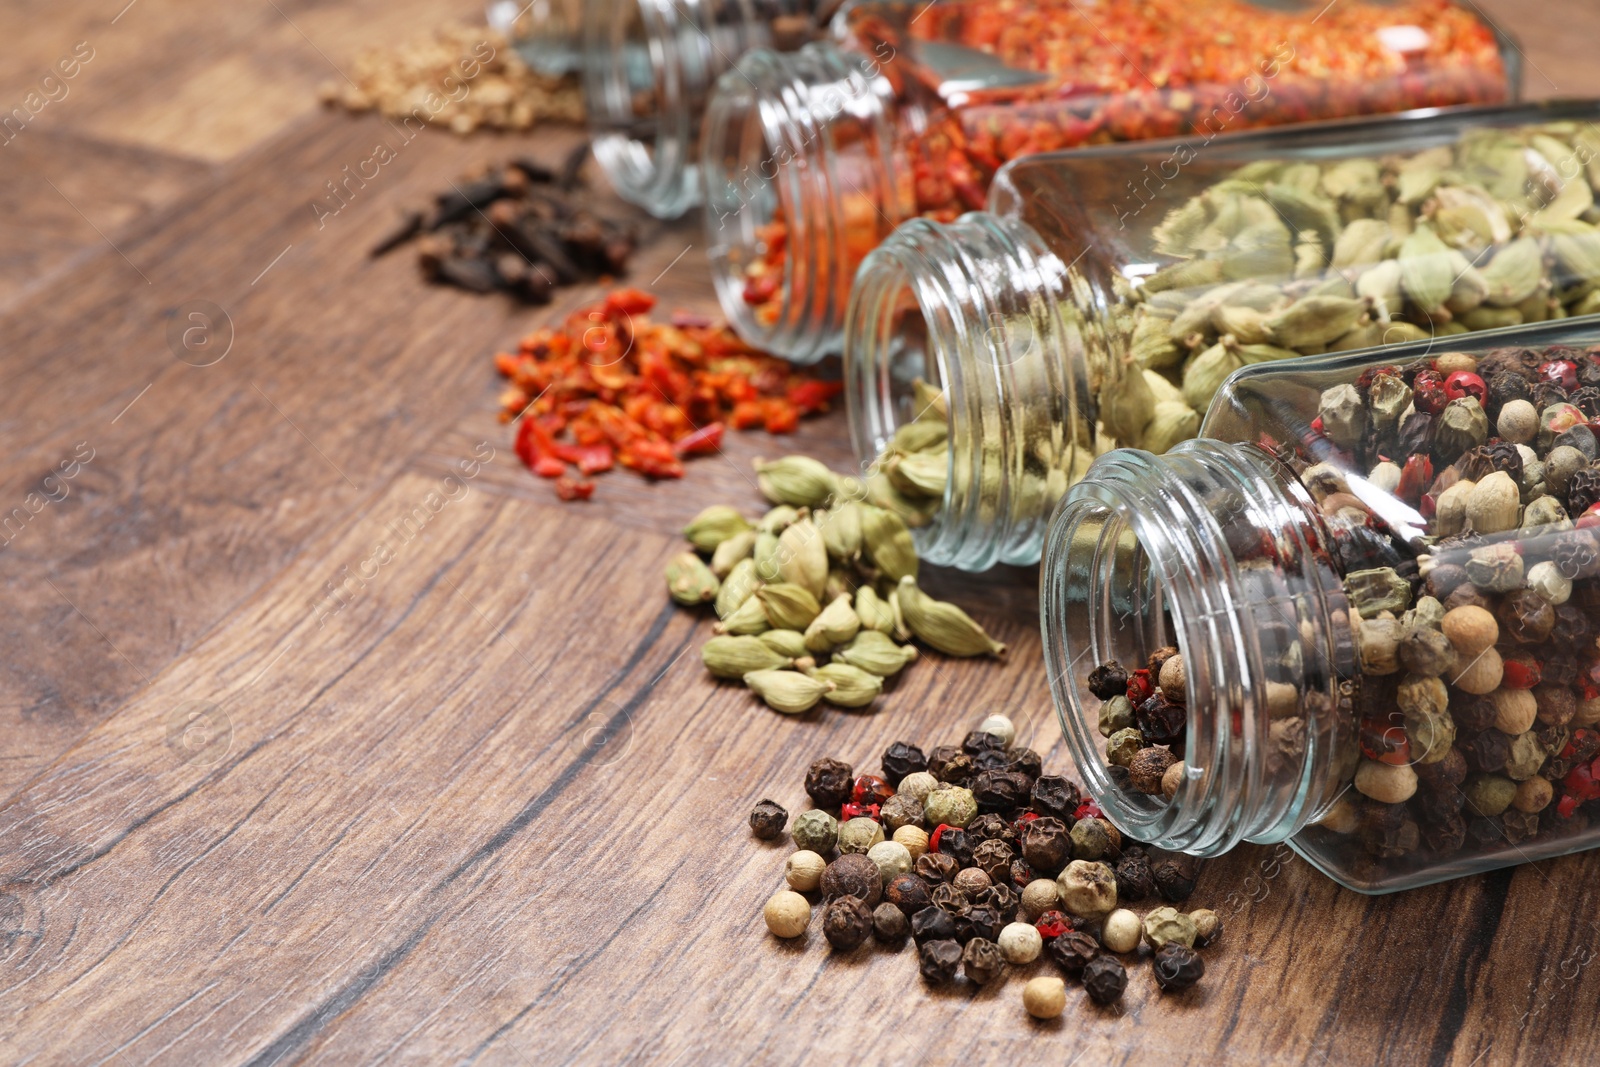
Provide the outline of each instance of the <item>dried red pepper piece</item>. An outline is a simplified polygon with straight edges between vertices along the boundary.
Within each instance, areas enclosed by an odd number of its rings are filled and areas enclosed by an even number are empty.
[[[700,316],[679,312],[666,325],[649,319],[655,297],[639,289],[612,290],[600,303],[573,311],[559,326],[540,329],[522,339],[517,351],[495,354],[495,369],[512,383],[502,398],[502,421],[518,420],[514,452],[533,473],[554,480],[561,499],[589,499],[595,485],[586,478],[620,465],[652,478],[681,478],[684,458],[719,452],[728,424],[741,429],[763,427],[774,433],[793,432],[802,416],[824,411],[841,390],[841,383],[821,381],[745,344],[722,325]]]

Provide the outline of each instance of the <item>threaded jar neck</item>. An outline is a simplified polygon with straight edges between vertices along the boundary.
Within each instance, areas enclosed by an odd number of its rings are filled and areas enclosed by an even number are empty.
[[[864,469],[877,462],[899,426],[917,416],[911,383],[920,378],[942,391],[949,414],[949,474],[943,502],[930,523],[915,530],[920,553],[930,562],[981,571],[997,563],[1037,562],[1051,511],[1076,465],[1087,464],[1088,390],[1080,335],[1065,305],[1065,268],[1032,228],[1016,220],[976,211],[948,225],[921,218],[905,223],[863,262],[848,308],[844,368],[853,447]]]
[[[1241,841],[1268,843],[1286,839],[1320,814],[1336,796],[1335,754],[1355,729],[1340,701],[1339,677],[1350,672],[1348,625],[1342,613],[1339,577],[1315,551],[1325,532],[1309,497],[1288,468],[1259,448],[1197,439],[1158,457],[1135,449],[1108,452],[1063,499],[1051,524],[1040,588],[1043,637],[1058,717],[1086,784],[1112,822],[1141,841],[1198,855],[1220,855]],[[1116,786],[1110,775],[1098,719],[1100,702],[1088,692],[1085,677],[1095,665],[1115,659],[1131,672],[1158,648],[1175,644],[1183,656],[1188,717],[1182,752],[1187,771],[1171,801]]]
[[[585,0],[583,7],[583,89],[594,154],[619,196],[661,218],[676,218],[701,202],[703,195],[697,156],[700,120],[713,83],[743,53],[772,43],[771,20],[809,9],[810,0]]]
[[[720,78],[707,108],[701,158],[706,190],[706,239],[713,280],[725,315],[743,339],[794,361],[808,363],[839,349],[848,291],[861,256],[910,215],[909,174],[894,145],[892,89],[874,57],[845,51],[829,43],[812,43],[791,54],[756,49]],[[752,277],[765,269],[771,295],[752,296]]]

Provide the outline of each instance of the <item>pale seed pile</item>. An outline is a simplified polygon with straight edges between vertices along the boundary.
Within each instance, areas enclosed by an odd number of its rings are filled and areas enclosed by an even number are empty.
[[[950,656],[1002,655],[1006,649],[958,606],[929,597],[917,584],[918,557],[907,523],[895,512],[868,502],[861,480],[835,474],[820,462],[802,455],[756,464],[758,488],[774,507],[752,520],[732,506],[707,507],[683,531],[693,548],[674,557],[665,568],[669,594],[683,606],[713,605],[718,616],[717,633],[701,650],[706,668],[717,678],[742,681],[773,709],[788,714],[805,713],[822,701],[844,708],[866,708],[881,692],[885,681],[919,656],[913,639]]]
[[[349,80],[331,80],[320,86],[319,95],[326,106],[341,106],[353,112],[376,110],[392,120],[412,116],[466,135],[480,128],[526,130],[541,122],[582,123],[585,115],[576,77],[553,78],[531,70],[501,35],[483,26],[450,25],[423,34],[396,47],[376,47],[360,53],[348,70]]]

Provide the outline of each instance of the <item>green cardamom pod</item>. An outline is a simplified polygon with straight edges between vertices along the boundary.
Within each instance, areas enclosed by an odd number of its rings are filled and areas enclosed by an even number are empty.
[[[1163,454],[1178,444],[1197,436],[1202,420],[1201,412],[1193,409],[1183,400],[1158,402],[1155,406],[1152,419],[1145,429],[1141,447],[1154,454]]]
[[[1455,278],[1452,268],[1452,250],[1442,242],[1430,227],[1420,224],[1403,242],[1398,260],[1401,268],[1402,287],[1407,296],[1425,313],[1431,316],[1439,315],[1450,297]]]
[[[1115,377],[1102,388],[1100,417],[1108,433],[1120,443],[1135,443],[1142,438],[1144,428],[1153,417],[1155,398],[1143,374],[1131,372],[1131,368],[1120,368]]]
[[[907,524],[898,514],[883,508],[866,505],[862,508],[862,535],[865,554],[877,569],[893,579],[917,575],[918,559],[914,542]]]
[[[948,422],[947,401],[943,391],[921,378],[913,380],[913,389],[914,419]]]
[[[1367,310],[1368,306],[1364,299],[1332,296],[1309,296],[1298,301],[1267,319],[1267,325],[1275,343],[1283,347],[1300,351],[1316,346],[1325,345],[1350,330]]]
[[[944,421],[929,419],[901,423],[894,432],[892,439],[894,449],[903,453],[914,453],[944,448],[948,437],[948,425]]]
[[[1383,330],[1382,343],[1386,345],[1391,345],[1426,340],[1433,336],[1429,331],[1412,323],[1400,321],[1395,321],[1386,325]]]
[[[711,571],[720,578],[725,578],[739,562],[749,558],[753,552],[758,535],[755,530],[747,530],[726,539],[718,545],[712,555],[710,566]]]
[[[715,611],[720,619],[726,619],[752,597],[757,587],[761,584],[756,572],[756,566],[753,559],[748,558],[738,562],[723,580],[714,602]]]
[[[1223,279],[1252,281],[1290,277],[1295,263],[1292,247],[1293,234],[1275,214],[1248,226],[1239,233],[1217,260],[1207,262],[1220,262]]]
[[[1593,192],[1587,180],[1574,179],[1567,181],[1553,199],[1529,218],[1528,226],[1542,228],[1554,221],[1568,221],[1578,219],[1594,205]]]
[[[813,678],[793,670],[758,670],[746,674],[743,679],[745,685],[757,694],[769,707],[786,714],[801,714],[813,708],[834,686],[834,682]]]
[[[1212,324],[1219,335],[1230,335],[1242,343],[1261,343],[1271,340],[1272,335],[1266,324],[1267,316],[1264,312],[1248,307],[1225,304],[1212,313]]]
[[[1216,392],[1229,375],[1244,365],[1236,347],[1219,342],[1193,358],[1186,364],[1183,374],[1182,399],[1192,410],[1206,410]]]
[[[902,643],[910,642],[913,635],[906,624],[900,602],[898,586],[890,589],[885,599],[890,606],[894,620],[894,628],[890,636],[895,640]]]
[[[816,597],[807,588],[794,584],[781,582],[764,586],[756,591],[755,598],[766,608],[766,617],[772,627],[782,629],[805,630],[821,611],[821,606]]]
[[[821,596],[825,588],[829,572],[829,558],[822,535],[808,515],[790,525],[779,536],[778,561],[779,581],[801,586],[817,597]]]
[[[1164,369],[1177,366],[1182,362],[1184,352],[1169,336],[1170,320],[1162,315],[1149,311],[1149,305],[1141,303],[1129,341],[1129,351],[1135,363],[1141,367],[1151,369]]]
[[[1397,175],[1397,190],[1399,202],[1406,205],[1418,204],[1430,194],[1443,178],[1445,171],[1454,161],[1451,146],[1439,146],[1416,154],[1400,166]]]
[[[801,514],[798,508],[788,505],[777,505],[767,511],[757,524],[758,531],[775,535],[780,533],[791,524],[799,519]]]
[[[853,609],[850,594],[840,594],[822,610],[804,631],[805,648],[814,653],[824,653],[853,639],[861,629],[861,622]]]
[[[886,473],[903,494],[928,498],[942,498],[948,476],[948,456],[941,451],[894,456],[886,466]]]
[[[1331,266],[1336,269],[1348,269],[1376,264],[1383,260],[1383,253],[1393,233],[1391,228],[1386,221],[1377,219],[1356,219],[1349,223],[1336,239],[1332,252]]]
[[[833,652],[833,661],[844,663],[883,677],[891,677],[917,658],[919,654],[915,646],[897,644],[888,634],[875,630],[863,630],[848,645]]]
[[[823,693],[823,699],[835,706],[854,709],[867,706],[882,692],[883,682],[882,677],[845,663],[831,663],[821,667],[816,667],[806,672],[809,677],[832,684],[833,688]]]
[[[1472,309],[1459,317],[1459,322],[1469,330],[1476,331],[1514,326],[1523,324],[1524,319],[1521,311],[1514,307],[1491,307],[1485,306]]]
[[[1152,294],[1171,289],[1191,289],[1214,284],[1222,281],[1222,264],[1214,258],[1184,261],[1164,267],[1145,278],[1141,288],[1146,292]]]
[[[1158,254],[1176,257],[1187,257],[1195,251],[1195,241],[1211,220],[1203,200],[1196,198],[1170,211],[1152,231],[1152,236],[1155,242],[1154,250]]]
[[[1498,248],[1490,261],[1482,268],[1481,273],[1488,286],[1486,302],[1495,307],[1510,307],[1521,303],[1537,291],[1544,276],[1543,254],[1538,241],[1531,237],[1524,236]]]
[[[714,625],[714,632],[721,634],[748,635],[758,635],[769,629],[771,624],[763,604],[758,596],[752,595],[732,611],[722,617],[720,622]]]
[[[909,525],[922,526],[930,522],[940,505],[940,501],[925,498],[914,499],[899,492],[880,464],[869,474],[866,484],[868,506],[875,506],[889,511],[899,516]]]
[[[863,629],[888,634],[894,631],[894,618],[892,609],[884,599],[869,585],[861,585],[855,592],[855,610]]]
[[[809,650],[805,647],[804,636],[800,631],[784,629],[769,629],[757,635],[757,639],[779,654],[793,660],[797,660],[809,656]]]
[[[1329,343],[1327,351],[1331,352],[1350,351],[1383,344],[1384,324],[1370,321],[1361,321],[1347,333]]]
[[[793,658],[779,653],[755,636],[741,635],[720,635],[712,638],[702,647],[702,660],[709,672],[716,677],[727,679],[742,679],[745,674],[754,671],[792,667]]]
[[[1569,281],[1587,281],[1600,279],[1600,232],[1591,228],[1586,232],[1568,232],[1556,233],[1552,238],[1552,248],[1557,261],[1569,274]]]
[[[779,535],[762,530],[757,536],[752,555],[757,578],[763,582],[774,582],[779,580],[780,565]]]
[[[725,540],[752,528],[749,522],[734,508],[724,505],[714,505],[701,511],[683,530],[684,535],[700,552],[711,553]]]
[[[1490,292],[1489,285],[1482,275],[1462,253],[1453,251],[1450,257],[1450,265],[1454,275],[1449,299],[1445,305],[1456,316],[1472,310],[1483,304]]]
[[[1004,655],[1006,645],[992,639],[977,622],[955,605],[934,600],[920,590],[913,576],[903,577],[896,591],[906,625],[915,636],[937,650],[953,656]]]
[[[686,606],[696,606],[711,602],[715,599],[720,588],[719,580],[699,557],[691,552],[683,552],[674,557],[666,567],[666,577],[670,594],[675,601]]]
[[[772,462],[755,460],[758,486],[763,494],[775,504],[786,504],[798,507],[819,507],[825,504],[836,488],[835,475],[821,462],[806,456],[792,455]]]
[[[852,596],[857,585],[852,573],[839,566],[830,567],[823,594],[818,601],[825,604],[842,595],[848,595]]]
[[[839,503],[832,508],[814,513],[813,520],[822,534],[827,553],[834,560],[844,563],[853,561],[860,552],[862,539],[860,505],[852,501]]]

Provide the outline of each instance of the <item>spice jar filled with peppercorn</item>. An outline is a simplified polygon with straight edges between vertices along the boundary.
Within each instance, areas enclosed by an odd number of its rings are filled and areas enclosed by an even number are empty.
[[[1600,232],[1591,221],[1600,165],[1600,106],[1591,101],[1456,111],[1240,134],[1226,142],[1175,141],[1035,156],[1009,164],[991,191],[992,210],[942,225],[922,218],[905,225],[864,263],[851,300],[844,372],[854,445],[861,464],[878,473],[876,503],[900,511],[915,531],[923,559],[970,568],[1037,560],[1050,508],[1096,455],[1120,445],[1159,453],[1195,435],[1212,394],[1231,371],[1248,364],[1468,333],[1600,312]],[[1143,201],[1126,190],[1130,174],[1151,187]]]
[[[1600,650],[1600,324],[1591,319],[1413,344],[1387,350],[1247,367],[1221,387],[1197,439],[1160,456],[1127,448],[1103,455],[1064,497],[1050,527],[1042,587],[1042,626],[1057,710],[1088,789],[1123,831],[1171,849],[1212,856],[1241,841],[1284,841],[1347,887],[1381,893],[1600,845]]]
[[[863,257],[900,223],[919,215],[943,222],[984,206],[987,188],[1002,164],[1025,155],[1092,144],[1192,135],[1206,140],[1224,131],[1456,104],[1505,102],[1517,94],[1516,52],[1473,6],[1445,0],[1346,0],[1339,4],[1246,0],[1194,4],[1181,0],[942,0],[889,0],[848,6],[830,25],[829,39],[786,54],[757,49],[720,77],[708,107],[701,157],[705,179],[707,247],[724,312],[745,339],[794,360],[809,361],[839,346],[850,280]]]
[[[701,120],[712,84],[739,56],[754,48],[795,48],[811,38],[827,13],[838,6],[838,0],[583,0],[581,64],[585,104],[596,159],[620,196],[662,218],[675,218],[702,201],[696,150]]]

